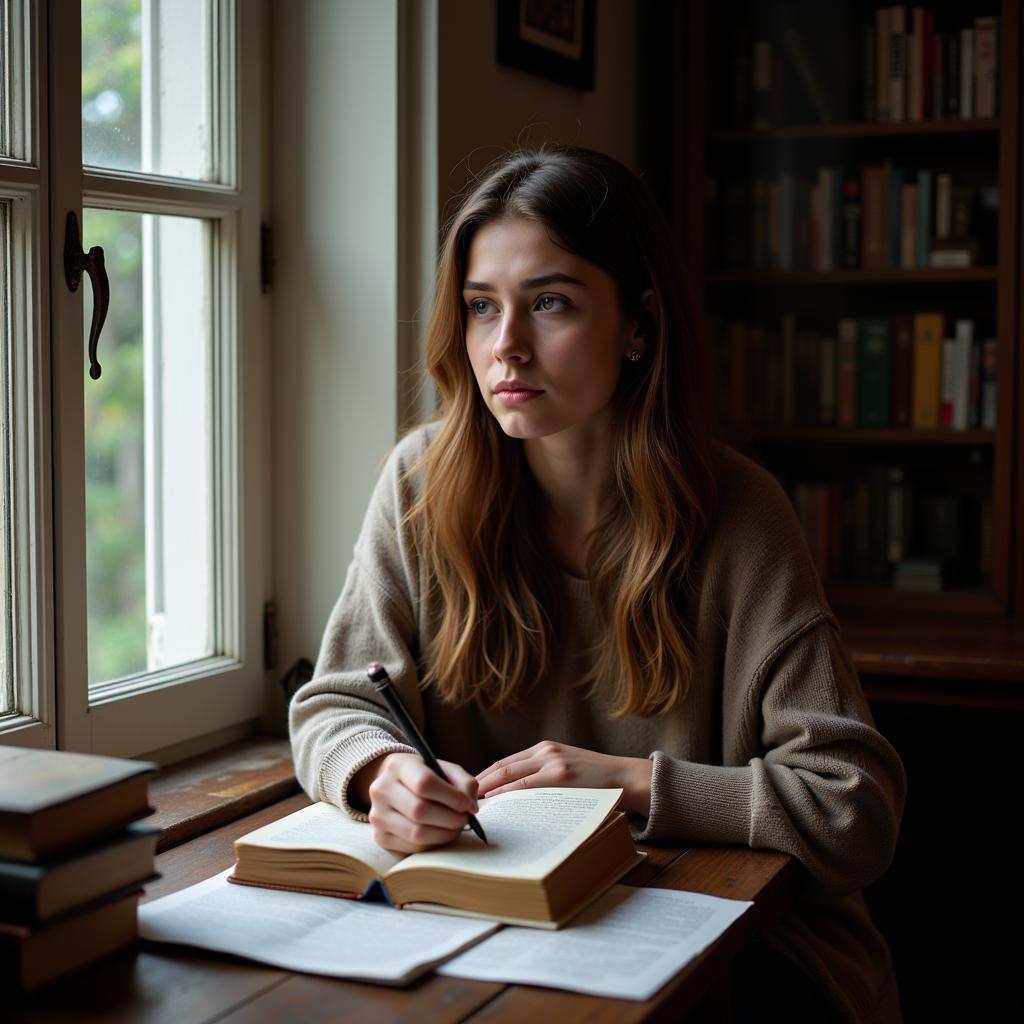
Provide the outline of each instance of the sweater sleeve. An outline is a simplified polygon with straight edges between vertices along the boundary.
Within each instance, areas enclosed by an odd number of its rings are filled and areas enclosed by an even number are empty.
[[[766,472],[741,459],[735,464],[717,538],[706,564],[705,601],[696,613],[708,688],[718,693],[722,751],[714,764],[697,763],[676,751],[653,753],[651,813],[639,837],[743,844],[790,853],[806,867],[805,897],[826,902],[858,890],[886,871],[894,851],[905,797],[905,777],[899,755],[876,729],[853,664],[825,598],[799,523],[784,492]]]
[[[414,752],[366,675],[367,666],[376,660],[384,665],[412,718],[424,729],[424,708],[418,684],[417,661],[418,637],[415,617],[417,582],[415,562],[399,529],[405,498],[404,466],[415,453],[419,441],[414,435],[399,445],[387,462],[375,487],[345,582],[326,627],[313,677],[295,693],[289,709],[290,735],[298,779],[310,798],[335,804],[357,819],[366,820],[365,810],[353,806],[348,795],[349,782],[360,769],[382,755],[393,752]]]

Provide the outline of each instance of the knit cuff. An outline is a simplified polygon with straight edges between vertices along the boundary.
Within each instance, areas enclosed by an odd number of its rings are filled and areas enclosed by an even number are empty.
[[[353,806],[348,800],[348,790],[352,779],[358,771],[383,755],[395,752],[416,753],[415,749],[399,742],[383,730],[366,730],[351,737],[331,751],[325,758],[321,766],[319,777],[320,798],[339,807],[355,820],[368,821],[368,813]]]
[[[751,824],[751,791],[752,773],[749,766],[731,767],[706,765],[674,759],[659,750],[650,755],[652,766],[650,813],[645,826],[633,837],[639,842],[685,839],[707,843],[749,844]]]

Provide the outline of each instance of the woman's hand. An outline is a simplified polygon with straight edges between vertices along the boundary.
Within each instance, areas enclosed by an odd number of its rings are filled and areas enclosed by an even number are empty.
[[[373,839],[382,848],[399,853],[414,853],[454,841],[467,823],[467,814],[477,811],[477,781],[458,765],[444,761],[439,761],[450,781],[439,778],[416,753],[391,753],[365,767],[354,777],[350,786],[353,794],[369,805],[369,819],[373,829]]]
[[[477,775],[480,797],[487,797],[518,790],[542,787],[623,788],[623,809],[645,816],[649,816],[652,763],[649,759],[613,756],[546,740],[528,749],[499,760]]]

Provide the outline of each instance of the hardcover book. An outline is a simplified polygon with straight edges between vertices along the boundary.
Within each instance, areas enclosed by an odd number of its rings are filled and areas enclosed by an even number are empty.
[[[230,882],[355,898],[383,898],[398,908],[487,918],[540,928],[559,928],[644,858],[634,846],[624,814],[616,810],[622,790],[544,788],[508,793],[480,801],[479,820],[489,839],[486,845],[469,832],[447,846],[407,856],[391,853],[374,844],[371,826],[326,803],[315,804],[235,840],[237,862]]]
[[[149,763],[75,753],[0,746],[0,858],[25,862],[32,862],[83,846],[149,813],[148,781],[156,766]]]

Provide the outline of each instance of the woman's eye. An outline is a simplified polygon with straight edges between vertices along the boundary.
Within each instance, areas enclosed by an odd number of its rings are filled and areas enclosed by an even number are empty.
[[[565,299],[554,296],[542,296],[538,301],[537,305],[540,310],[544,312],[562,312],[568,308],[568,303]]]
[[[467,303],[467,307],[471,314],[478,316],[484,316],[488,315],[493,304],[488,301],[483,299],[476,299]]]

